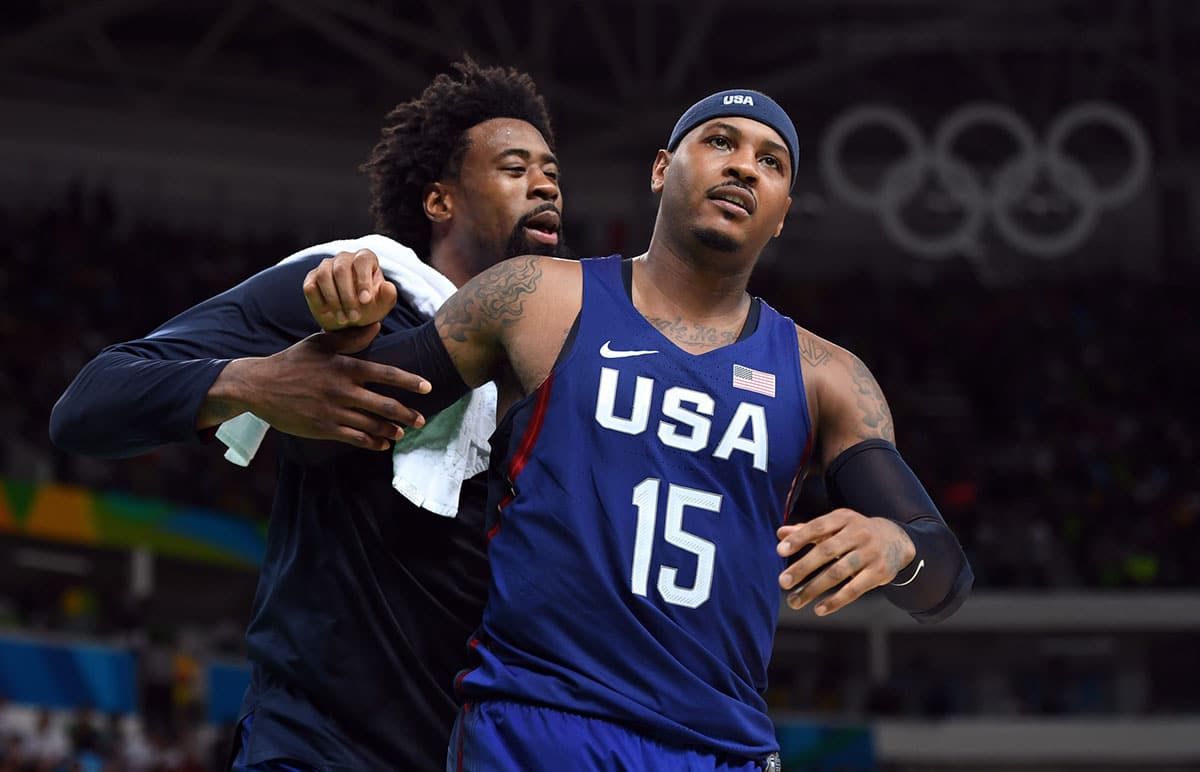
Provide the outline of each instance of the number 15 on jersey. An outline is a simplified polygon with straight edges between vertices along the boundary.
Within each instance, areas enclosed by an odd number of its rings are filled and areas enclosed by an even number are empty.
[[[679,568],[660,564],[657,576],[657,591],[666,603],[696,609],[708,600],[711,592],[716,548],[715,544],[684,529],[684,510],[690,508],[719,514],[722,501],[722,495],[668,483],[665,510],[664,537],[666,542],[696,556],[697,562],[694,584],[690,587],[680,587],[676,581]],[[661,479],[647,478],[634,487],[632,500],[637,512],[636,532],[631,577],[631,589],[634,594],[646,597],[650,572],[661,488]]]

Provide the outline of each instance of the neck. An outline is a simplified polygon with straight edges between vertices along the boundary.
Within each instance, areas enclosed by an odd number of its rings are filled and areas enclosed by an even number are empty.
[[[703,353],[735,342],[744,324],[752,302],[746,291],[747,275],[723,275],[718,272],[697,270],[696,266],[674,251],[652,243],[650,251],[634,261],[633,305],[647,321],[678,346],[694,354]]]
[[[462,251],[452,249],[445,240],[432,244],[429,265],[448,278],[456,287],[460,288],[470,280],[477,273],[473,264]]]
[[[671,240],[663,237],[656,226],[648,251],[635,264],[646,279],[639,287],[635,281],[635,296],[647,304],[646,310],[675,314],[690,320],[717,320],[745,315],[749,305],[747,287],[754,262],[736,253],[718,253],[693,247],[685,250]]]

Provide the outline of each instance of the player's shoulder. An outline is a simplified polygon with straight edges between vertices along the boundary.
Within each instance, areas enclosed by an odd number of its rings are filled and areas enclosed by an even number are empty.
[[[582,268],[579,260],[563,258],[531,255],[529,257],[533,260],[540,270],[544,271],[548,280],[559,282],[579,282],[582,275]]]
[[[461,288],[439,311],[439,317],[457,322],[484,320],[485,326],[509,327],[514,324],[523,329],[529,329],[529,325],[553,324],[562,313],[573,313],[570,298],[579,296],[580,271],[576,261],[533,255],[521,255],[500,262],[486,269]]]
[[[565,276],[573,274],[577,275],[579,271],[579,264],[577,260],[568,259],[532,254],[525,254],[506,259],[488,268],[481,276],[523,276],[552,277]]]
[[[843,370],[854,367],[856,363],[860,363],[857,357],[847,349],[828,340],[793,322],[795,329],[800,356],[807,369],[822,370]]]
[[[860,398],[877,399],[883,403],[884,398],[877,381],[863,360],[852,351],[823,338],[796,324],[796,332],[806,388],[811,399],[815,399],[818,415],[825,412],[820,406],[826,403],[841,403],[851,396],[856,400]]]
[[[536,255],[521,255],[503,261],[489,268],[474,280],[481,291],[493,297],[515,298],[521,296],[555,298],[579,285],[581,273],[578,261],[567,259]]]

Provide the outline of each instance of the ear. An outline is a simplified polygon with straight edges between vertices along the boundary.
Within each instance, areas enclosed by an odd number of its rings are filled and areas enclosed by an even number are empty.
[[[774,234],[774,238],[778,238],[781,234],[786,218],[788,212],[792,203],[790,195],[787,200],[784,212]]]
[[[656,194],[660,193],[664,187],[666,169],[670,164],[672,157],[672,153],[661,148],[657,153],[653,164],[650,185],[651,191]]]
[[[444,223],[451,219],[453,215],[454,201],[451,189],[442,182],[435,182],[427,185],[424,190],[422,202],[426,217],[433,223]]]

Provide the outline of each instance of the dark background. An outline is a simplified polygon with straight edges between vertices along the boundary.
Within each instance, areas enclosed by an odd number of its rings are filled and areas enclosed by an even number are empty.
[[[791,113],[801,137],[800,175],[784,234],[765,253],[751,289],[807,328],[857,353],[873,370],[892,404],[900,447],[963,540],[985,600],[971,630],[918,638],[895,635],[882,671],[864,620],[842,628],[784,619],[770,699],[774,711],[856,721],[895,717],[1196,714],[1195,606],[1170,620],[1116,632],[1105,618],[1051,631],[1053,611],[1023,629],[989,594],[1019,607],[1053,598],[1119,598],[1136,606],[1195,597],[1200,505],[1196,465],[1197,267],[1200,4],[1183,0],[958,2],[930,0],[583,2],[292,0],[6,2],[0,24],[0,475],[16,480],[75,483],[263,519],[273,486],[270,443],[249,471],[224,463],[215,447],[169,448],[132,461],[104,462],[68,457],[49,446],[48,410],[79,367],[107,343],[142,335],[170,316],[311,243],[370,232],[365,179],[358,171],[385,114],[462,54],[531,71],[552,108],[562,162],[567,239],[578,255],[643,251],[657,205],[648,190],[650,163],[682,109],[714,90],[742,86],[768,92]],[[133,628],[185,632],[219,624],[232,634],[192,636],[197,652],[237,655],[255,575],[160,559],[153,592],[130,611],[126,557],[79,548],[91,562],[85,579],[100,609],[78,634],[103,638]],[[918,250],[895,236],[884,216],[846,201],[822,167],[834,121],[867,104],[906,118],[922,133],[921,157],[877,122],[850,135],[838,157],[851,183],[894,193],[895,217],[917,238],[934,245],[977,215],[979,225],[944,249]],[[10,558],[42,544],[0,533],[0,588],[11,627],[50,632],[68,624],[61,597],[81,579]],[[1049,129],[1085,102],[1126,117],[1148,149],[1146,172],[1120,201],[1097,204],[1087,192],[1126,180],[1137,160],[1119,125],[1085,122],[1060,145],[1067,162],[1047,155]],[[1023,122],[1036,142],[1024,155],[1014,134],[984,120],[968,123],[947,147],[957,165],[939,177],[933,137],[980,102]],[[1001,216],[1048,243],[1094,216],[1070,243],[1038,253],[1004,233]]]

